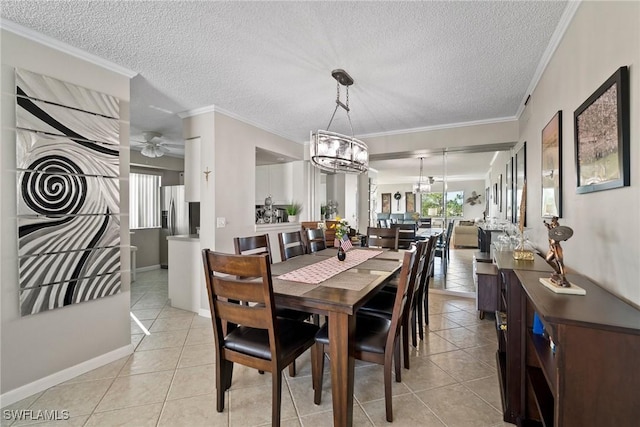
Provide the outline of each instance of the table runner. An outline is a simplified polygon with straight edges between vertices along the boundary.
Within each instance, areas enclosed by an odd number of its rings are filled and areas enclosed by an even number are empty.
[[[283,274],[287,273],[295,269],[298,269],[318,262],[318,258],[311,255],[303,255],[295,257],[289,259],[285,262],[276,263],[271,265],[271,272],[272,276],[279,276]]]
[[[340,261],[335,257],[331,257],[324,260],[305,267],[300,268],[279,276],[278,279],[313,284],[318,284],[340,273],[358,265],[375,256],[383,252],[377,251],[354,249],[348,252],[345,261]]]

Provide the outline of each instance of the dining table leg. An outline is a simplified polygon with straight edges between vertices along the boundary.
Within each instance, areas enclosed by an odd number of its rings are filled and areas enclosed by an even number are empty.
[[[352,427],[353,417],[354,364],[353,352],[351,348],[355,331],[355,315],[350,315],[346,313],[329,312],[329,349],[331,368],[331,378],[334,422],[334,426],[339,427]]]

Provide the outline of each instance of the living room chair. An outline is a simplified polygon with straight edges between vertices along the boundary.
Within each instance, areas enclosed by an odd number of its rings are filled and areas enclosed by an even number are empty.
[[[305,229],[305,235],[306,245],[308,249],[309,253],[314,253],[326,249],[326,243],[325,234],[323,229],[316,228],[310,229]]]
[[[214,333],[214,341],[216,349],[216,412],[224,412],[225,391],[231,387],[234,362],[263,371],[272,372],[272,426],[280,426],[281,404],[282,370],[313,345],[318,327],[314,324],[276,317],[269,258],[268,254],[256,255],[235,255],[218,253],[205,248],[202,253]],[[314,360],[318,353],[311,352],[312,368],[318,364]],[[242,277],[262,278],[260,281],[244,279]],[[239,300],[251,302],[249,305],[238,304]]]
[[[282,232],[278,234],[278,236],[280,251],[282,261],[285,261],[296,256],[302,255],[306,253],[306,245],[302,236],[302,231],[296,231],[294,232]]]
[[[356,314],[353,349],[353,355],[357,359],[383,365],[384,377],[386,418],[388,422],[393,422],[392,395],[392,364],[395,364],[395,376],[396,382],[401,382],[400,351],[399,337],[407,299],[412,291],[410,287],[410,274],[417,256],[415,247],[405,252],[396,295],[394,301],[393,313],[390,319],[376,316],[370,316],[360,313]],[[329,349],[328,329],[326,323],[319,331],[316,337],[317,345],[312,348],[312,373],[315,404],[321,404],[322,381],[324,366],[324,354]]]
[[[374,247],[387,248],[395,250],[398,250],[399,238],[399,228],[385,228],[367,227],[367,240],[369,247]]]

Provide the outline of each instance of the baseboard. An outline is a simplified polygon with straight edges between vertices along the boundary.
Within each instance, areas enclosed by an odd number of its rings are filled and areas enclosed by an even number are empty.
[[[129,344],[120,348],[65,369],[7,392],[0,395],[0,407],[5,407],[32,395],[43,391],[83,374],[129,355],[133,353],[134,349],[133,344]]]
[[[474,299],[477,297],[476,296],[475,292],[467,292],[455,291],[439,289],[435,289],[429,288],[429,292],[431,293],[438,294],[468,298]]]
[[[144,267],[136,268],[136,273],[150,271],[158,269],[161,269],[160,264],[156,264],[158,265],[153,265]]]
[[[211,318],[211,315],[210,310],[203,309],[199,309],[198,314],[199,316],[207,318]]]

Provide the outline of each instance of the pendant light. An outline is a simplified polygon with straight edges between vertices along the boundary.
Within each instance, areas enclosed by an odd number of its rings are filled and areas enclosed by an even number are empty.
[[[320,169],[330,172],[339,173],[360,173],[368,171],[368,148],[365,143],[355,138],[349,112],[349,88],[355,81],[342,69],[332,70],[332,75],[337,82],[337,92],[336,105],[326,130],[312,131],[310,139],[310,156],[312,164]],[[328,131],[335,116],[338,107],[343,108],[346,112],[351,130],[351,137]],[[346,87],[346,104],[340,100],[340,85]]]
[[[418,182],[413,185],[413,192],[416,193],[430,192],[431,190],[431,183],[433,182],[431,176],[429,180],[430,181],[423,181],[423,159],[424,158],[420,157],[420,167],[419,178]]]

